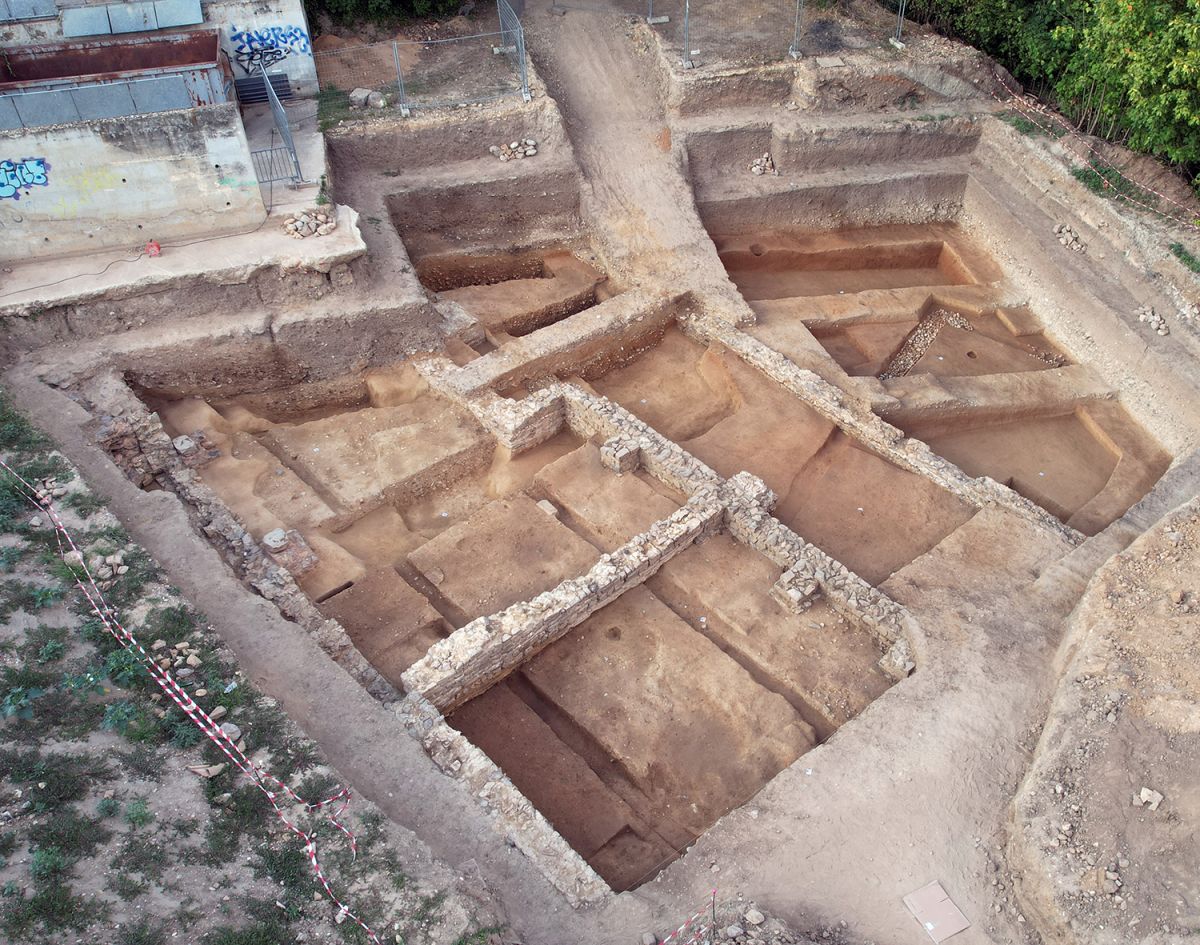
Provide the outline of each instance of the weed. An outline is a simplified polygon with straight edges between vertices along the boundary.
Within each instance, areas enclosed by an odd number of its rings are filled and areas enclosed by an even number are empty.
[[[13,717],[25,720],[32,719],[34,713],[33,702],[42,696],[45,691],[39,688],[13,687],[5,692],[3,700],[0,700],[0,717],[7,718]]]
[[[353,112],[350,107],[347,93],[333,86],[329,86],[318,91],[317,104],[318,128],[323,133],[330,130],[343,120],[352,116]]]
[[[256,921],[251,925],[241,929],[228,926],[215,929],[204,936],[201,942],[205,945],[289,945],[293,940],[293,936],[285,924],[276,917],[265,921]]]
[[[166,849],[162,842],[147,834],[132,833],[127,835],[121,846],[119,856],[123,867],[127,872],[138,873],[147,879],[157,881],[162,877],[168,857]]]
[[[165,945],[167,938],[167,932],[163,925],[142,920],[125,928],[117,937],[115,945]]]
[[[1126,178],[1114,167],[1093,161],[1087,166],[1072,169],[1073,176],[1095,194],[1109,198],[1134,200],[1151,207],[1155,206],[1158,201],[1157,196],[1145,190]]]
[[[103,818],[110,818],[116,815],[120,809],[120,804],[114,797],[107,797],[101,799],[97,804],[97,815]]]
[[[492,926],[479,929],[472,933],[467,934],[460,937],[455,941],[454,945],[487,945],[493,936],[498,936],[504,931],[503,927],[497,926]]]
[[[27,549],[20,546],[8,546],[0,549],[0,571],[10,573],[21,560],[25,554]]]
[[[1181,243],[1176,242],[1169,245],[1170,250],[1183,264],[1186,267],[1193,272],[1200,273],[1200,258],[1193,254]]]
[[[412,922],[419,924],[424,924],[430,922],[436,917],[447,897],[444,890],[436,893],[422,897],[421,901],[412,916]]]
[[[162,638],[169,646],[179,643],[195,630],[196,621],[186,606],[181,605],[153,609],[147,616],[144,625],[147,637]]]
[[[39,848],[54,849],[72,859],[77,859],[91,854],[111,837],[111,831],[102,825],[100,820],[82,816],[72,808],[68,807],[54,812],[48,820],[30,831],[30,838]]]
[[[312,877],[308,860],[302,848],[294,843],[289,843],[284,847],[276,847],[266,844],[261,845],[255,852],[259,861],[254,868],[257,875],[268,875],[290,893],[309,898],[316,887]]]
[[[196,744],[203,738],[203,734],[197,726],[180,711],[171,709],[159,723],[162,734],[177,748],[189,748]]]
[[[142,685],[148,677],[148,672],[141,658],[133,650],[121,648],[109,653],[105,661],[105,672],[108,678],[116,684],[125,688],[132,688]]]
[[[92,666],[79,673],[64,673],[61,684],[63,691],[84,701],[92,695],[98,695],[103,694],[105,690],[102,682],[106,674],[104,668],[99,666]]]
[[[75,511],[83,518],[88,518],[105,507],[104,500],[91,493],[85,492],[73,492],[65,498],[64,504]]]
[[[148,802],[143,798],[138,798],[126,804],[125,819],[135,830],[149,825],[154,819],[155,815],[149,808]]]
[[[0,450],[30,452],[50,448],[52,445],[48,439],[28,422],[25,417],[16,411],[7,395],[0,392]]]
[[[0,857],[7,858],[17,849],[17,835],[15,831],[7,831],[0,835]]]
[[[60,641],[51,640],[43,644],[39,649],[36,658],[37,662],[43,664],[51,662],[56,662],[62,659],[65,654],[65,644]]]
[[[116,873],[108,878],[105,886],[125,902],[131,901],[149,890],[150,884],[144,881],[136,880],[123,873]]]
[[[51,607],[58,603],[64,598],[66,591],[60,587],[39,587],[33,589],[31,595],[31,600],[32,606],[36,609],[43,609]]]
[[[129,701],[123,700],[106,705],[101,728],[123,735],[129,735],[132,728],[139,723],[144,723],[145,719],[143,711],[140,707]]]
[[[60,877],[70,869],[71,861],[61,850],[53,846],[33,848],[31,858],[30,871],[35,880],[52,880]]]
[[[98,781],[111,779],[112,773],[104,762],[86,753],[41,755],[36,749],[25,750],[9,749],[0,751],[0,770],[7,770],[9,779],[17,783],[32,784],[29,792],[35,812],[55,809],[83,798]]]
[[[74,895],[67,884],[55,881],[38,885],[33,896],[29,898],[17,899],[5,909],[1,920],[4,928],[10,935],[19,936],[39,925],[48,932],[61,932],[66,929],[81,931],[105,914],[105,908],[93,900],[88,900]]]

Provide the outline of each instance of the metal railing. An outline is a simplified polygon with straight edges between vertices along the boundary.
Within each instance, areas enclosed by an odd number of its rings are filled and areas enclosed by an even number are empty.
[[[282,148],[271,148],[252,152],[252,159],[260,183],[285,180],[299,183],[303,178],[287,114],[274,89],[264,66],[260,63],[259,68],[276,128],[283,143]],[[263,173],[270,175],[264,178]]]
[[[416,108],[444,107],[486,102],[518,94],[527,102],[530,96],[524,29],[509,0],[497,0],[495,9],[478,18],[477,23],[488,28],[472,35],[395,41],[323,50],[314,52],[321,94],[321,112],[324,121],[347,117],[346,107],[359,107],[365,103],[349,98],[355,90],[378,93],[372,103],[398,108],[404,116]]]
[[[0,129],[6,130],[72,123],[82,121],[153,113],[193,107],[194,103],[181,76],[172,75],[48,89],[9,92],[0,95]]]

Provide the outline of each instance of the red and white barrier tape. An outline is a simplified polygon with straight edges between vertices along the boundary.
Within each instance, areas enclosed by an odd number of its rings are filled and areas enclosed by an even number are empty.
[[[51,498],[20,476],[7,462],[0,458],[0,467],[18,483],[22,494],[49,518],[55,529],[59,552],[93,611],[108,632],[127,650],[134,652],[155,681],[166,694],[221,751],[230,762],[266,796],[276,815],[287,829],[303,841],[305,853],[320,884],[344,917],[355,922],[376,945],[382,945],[376,933],[343,902],[334,893],[318,858],[315,839],[316,825],[306,833],[290,819],[279,803],[281,793],[312,813],[337,804],[337,808],[324,818],[348,838],[352,852],[358,854],[355,836],[340,820],[349,806],[351,792],[344,788],[326,799],[313,802],[306,801],[281,780],[253,762],[205,710],[196,703],[170,672],[160,667],[132,633],[121,624],[115,609],[109,606],[88,567],[84,553],[76,544],[60,518]],[[67,556],[73,551],[79,562],[68,561]]]
[[[711,903],[715,901],[716,889],[707,897],[705,905],[687,919],[681,925],[659,940],[661,945],[667,945],[678,938],[680,945],[692,945],[707,929],[705,922],[701,922],[699,928],[694,928],[698,920],[709,915],[709,911],[712,907]],[[694,935],[684,943],[682,936],[694,929]]]
[[[996,80],[1012,96],[1007,101],[992,91],[992,97],[1001,104],[1013,106],[1028,120],[1045,132],[1050,132],[1052,123],[1058,125],[1072,141],[1079,141],[1094,157],[1089,158],[1075,149],[1074,153],[1079,159],[1094,167],[1098,163],[1112,170],[1121,178],[1144,192],[1152,194],[1177,208],[1186,215],[1186,220],[1135,197],[1114,191],[1113,197],[1133,204],[1191,230],[1200,230],[1196,210],[1164,193],[1130,178],[1105,157],[1071,124],[1037,101],[1009,87],[1002,77],[997,73]],[[1043,117],[1051,124],[1043,124],[1034,118],[1034,113]],[[1110,185],[1106,180],[1103,184],[1107,189]]]

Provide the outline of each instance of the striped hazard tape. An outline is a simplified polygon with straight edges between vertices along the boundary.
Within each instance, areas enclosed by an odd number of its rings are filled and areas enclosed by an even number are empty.
[[[1092,166],[1101,165],[1141,191],[1151,194],[1175,208],[1172,212],[1168,212],[1136,196],[1113,190],[1112,197],[1138,206],[1167,220],[1191,230],[1200,230],[1200,224],[1195,209],[1150,186],[1131,178],[1100,153],[1075,127],[1041,103],[1011,87],[998,72],[995,77],[999,85],[1009,93],[1010,98],[1004,99],[993,91],[989,93],[999,103],[1016,109],[1029,121],[1046,133],[1057,130],[1072,143],[1072,149],[1077,158]],[[1092,155],[1087,156],[1073,146],[1076,141]],[[1103,187],[1111,189],[1109,182],[1104,180]]]
[[[227,759],[267,797],[275,814],[291,833],[303,841],[305,854],[321,886],[337,907],[339,918],[353,920],[376,945],[382,945],[376,933],[335,894],[319,860],[315,836],[318,823],[306,832],[295,823],[280,804],[285,798],[311,812],[325,811],[324,820],[336,827],[348,839],[353,855],[357,854],[356,838],[341,820],[349,805],[352,793],[344,788],[324,800],[306,801],[281,780],[251,760],[238,745],[185,690],[170,672],[158,665],[130,630],[123,626],[115,609],[109,606],[86,563],[86,558],[63,523],[49,494],[31,484],[0,457],[0,468],[15,481],[21,494],[49,518],[55,530],[59,553],[95,615],[122,647],[136,654],[155,682],[179,709],[217,746]]]

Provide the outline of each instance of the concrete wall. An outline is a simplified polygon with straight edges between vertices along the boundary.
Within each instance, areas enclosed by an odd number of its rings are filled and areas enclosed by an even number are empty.
[[[265,210],[236,105],[223,105],[0,133],[0,232],[5,234],[0,259],[59,256],[116,247],[127,249],[153,239],[161,242],[248,230],[263,222]]]
[[[235,77],[245,78],[260,60],[270,72],[287,74],[296,93],[303,96],[316,95],[317,89],[315,61],[312,54],[311,37],[301,0],[213,0],[202,4],[206,22],[190,29],[215,28],[220,32],[222,50],[228,55]],[[0,24],[0,47],[60,41],[64,39],[59,18]],[[183,33],[189,27],[170,31]]]

